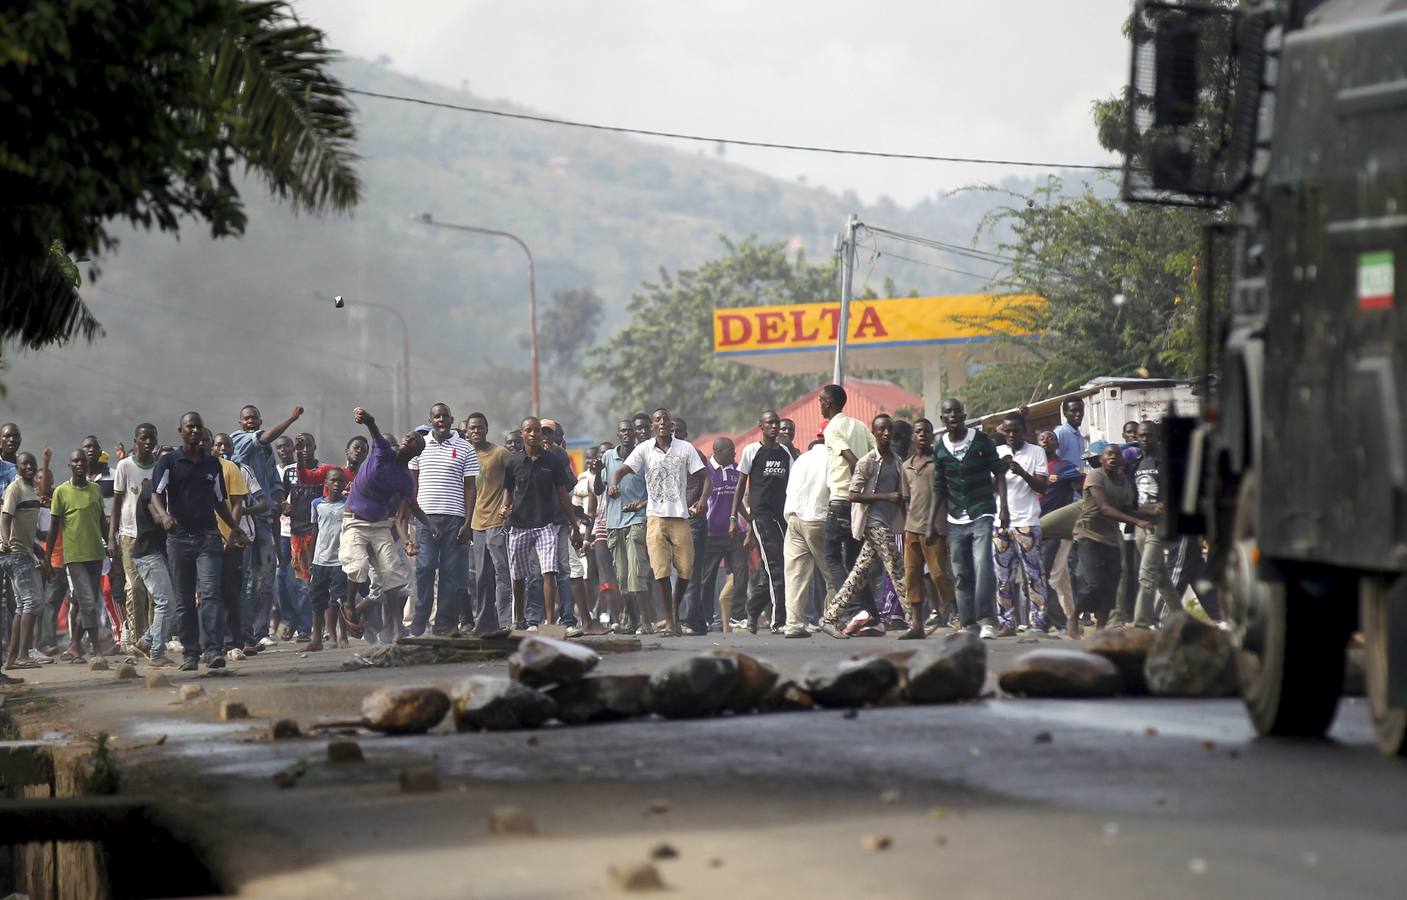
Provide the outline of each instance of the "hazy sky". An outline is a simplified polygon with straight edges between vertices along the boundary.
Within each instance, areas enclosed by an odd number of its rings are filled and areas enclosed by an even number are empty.
[[[872,0],[866,4],[825,0],[407,0],[294,0],[300,14],[329,32],[333,44],[351,56],[390,58],[392,67],[413,76],[468,89],[484,100],[508,99],[547,114],[609,124],[737,138],[942,155],[1047,160],[1068,163],[1111,162],[1096,143],[1089,113],[1091,100],[1113,93],[1127,78],[1128,49],[1120,27],[1130,8],[1129,0],[967,0]],[[869,202],[884,194],[906,205],[939,191],[1030,170],[938,163],[880,161],[793,152],[729,147],[728,158],[790,180],[800,177],[838,191],[853,189]]]

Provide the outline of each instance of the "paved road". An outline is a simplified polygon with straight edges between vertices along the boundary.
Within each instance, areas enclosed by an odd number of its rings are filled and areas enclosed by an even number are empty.
[[[641,861],[662,841],[677,849],[680,858],[657,864],[676,895],[816,897],[1041,896],[1398,897],[1407,881],[1407,766],[1375,754],[1362,699],[1346,698],[1328,742],[1286,743],[1254,739],[1237,701],[1051,701],[996,699],[958,706],[746,716],[687,722],[643,721],[541,732],[358,738],[368,758],[364,765],[327,766],[323,740],[264,741],[266,722],[216,723],[211,707],[182,707],[170,692],[109,684],[105,674],[57,666],[40,671],[30,692],[62,701],[42,712],[53,729],[115,733],[130,792],[151,795],[203,840],[214,870],[244,894],[297,897],[335,890],[363,897],[565,897],[610,893],[609,865]],[[380,683],[450,683],[467,673],[502,671],[503,663],[337,672],[346,651],[300,657],[288,649],[237,665],[229,676],[199,678],[213,696],[245,700],[254,716],[354,715],[363,693]],[[785,641],[767,635],[669,641],[604,660],[604,671],[646,671],[715,641],[754,650],[790,674],[817,656],[835,657],[878,641]],[[485,824],[490,807],[507,802],[525,807],[540,829],[534,837],[490,837]],[[406,766],[433,766],[442,777],[442,793],[400,794],[396,778]],[[270,777],[302,759],[309,769],[293,790],[277,790]],[[1030,647],[1006,640],[990,645],[993,671]],[[881,834],[893,842],[887,851],[866,851],[863,840]]]

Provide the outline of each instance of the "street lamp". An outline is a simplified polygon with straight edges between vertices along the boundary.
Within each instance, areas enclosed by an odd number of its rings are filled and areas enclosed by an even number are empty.
[[[395,317],[399,323],[402,333],[402,386],[403,400],[402,407],[407,418],[403,424],[408,431],[413,416],[411,401],[410,348],[408,336],[408,325],[402,313],[393,306],[370,301],[358,300],[354,303],[360,306],[378,309],[389,313]],[[341,294],[331,298],[335,308],[340,309],[346,308],[348,301]],[[319,292],[314,292],[314,296],[324,300],[329,298]],[[393,411],[393,422],[395,417]]]
[[[530,249],[522,239],[510,232],[473,226],[435,221],[429,212],[411,217],[412,221],[429,226],[506,238],[516,243],[527,256],[528,270],[530,333],[530,356],[532,403],[532,415],[540,416],[540,399],[534,261]]]

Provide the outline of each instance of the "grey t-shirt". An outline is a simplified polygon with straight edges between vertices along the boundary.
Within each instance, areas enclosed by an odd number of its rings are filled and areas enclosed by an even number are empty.
[[[881,494],[898,492],[900,473],[892,457],[881,458],[873,493]],[[888,501],[872,503],[868,506],[866,524],[891,526],[896,511],[896,504]]]
[[[345,507],[345,499],[334,502],[321,498],[316,498],[313,504],[312,517],[317,526],[317,533],[311,562],[315,565],[326,566],[338,566],[339,562],[340,535]]]

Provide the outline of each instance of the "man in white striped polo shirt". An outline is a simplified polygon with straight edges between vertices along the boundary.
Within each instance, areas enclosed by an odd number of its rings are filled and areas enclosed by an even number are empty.
[[[475,508],[476,480],[480,470],[474,446],[453,429],[453,415],[447,404],[437,403],[431,408],[428,420],[430,428],[422,453],[410,462],[409,468],[416,482],[417,501],[434,526],[438,538],[422,523],[417,524],[417,595],[410,633],[422,635],[429,623],[431,604],[438,598],[432,633],[443,635],[457,629],[459,599],[468,582],[468,543],[473,530],[467,512]]]

